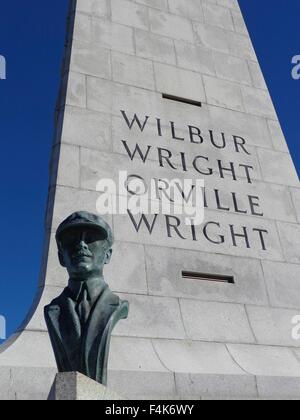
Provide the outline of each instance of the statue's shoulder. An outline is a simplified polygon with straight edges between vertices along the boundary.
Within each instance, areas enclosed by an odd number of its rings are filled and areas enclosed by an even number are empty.
[[[118,306],[127,305],[125,304],[129,305],[130,304],[126,301],[120,299],[120,297],[113,292],[111,291],[109,287],[107,287],[105,291],[105,299],[112,305]]]
[[[128,317],[129,313],[129,302],[125,300],[120,300],[119,309],[119,315],[121,319],[126,319]]]
[[[109,287],[107,287],[103,295],[102,299],[104,299],[108,305],[109,305],[114,308],[116,314],[117,313],[118,313],[120,318],[127,318],[129,310],[129,302],[125,300],[120,299],[120,297],[111,291]]]
[[[67,297],[67,289],[65,289],[61,294],[61,295],[54,299],[53,299],[51,303],[44,308],[45,313],[47,313],[59,310],[65,302]]]
[[[115,306],[116,307],[116,311],[121,319],[127,318],[129,311],[129,302],[125,300],[123,300],[118,296],[112,292],[110,290],[111,296],[111,304]]]

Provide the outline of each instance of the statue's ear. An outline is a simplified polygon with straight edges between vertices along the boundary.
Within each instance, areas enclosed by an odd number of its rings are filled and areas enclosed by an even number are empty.
[[[113,251],[114,250],[110,249],[106,252],[105,264],[109,264],[110,261],[112,256]]]
[[[59,249],[58,254],[59,261],[62,267],[66,267],[63,256],[62,252],[61,252]]]

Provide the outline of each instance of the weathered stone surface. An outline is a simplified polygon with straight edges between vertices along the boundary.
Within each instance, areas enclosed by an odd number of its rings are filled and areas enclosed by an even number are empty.
[[[200,399],[207,398],[216,398],[224,399],[235,396],[235,398],[258,398],[255,377],[250,375],[218,375],[176,374],[176,383],[179,394],[188,398],[192,395],[198,395]]]
[[[173,339],[185,339],[185,333],[181,318],[179,304],[177,300],[172,298],[168,298],[145,296],[131,294],[129,295],[119,295],[124,299],[128,300],[130,304],[132,316],[125,322],[121,322],[115,329],[115,334],[124,336],[135,337],[164,338]]]
[[[279,222],[278,224],[278,228],[283,249],[284,254],[287,262],[291,263],[300,264],[300,224],[291,224]]]
[[[201,101],[205,101],[205,95],[202,78],[198,73],[183,70],[173,67],[161,64],[155,64],[155,75],[157,90],[163,93],[168,91],[168,94],[180,97],[185,97],[189,99],[201,102]]]
[[[195,32],[197,44],[212,50],[219,51],[227,54],[231,54],[238,57],[250,60],[254,63],[257,63],[257,59],[252,45],[250,39],[246,36],[241,35],[237,33],[223,29],[214,25],[204,24],[197,22],[193,22],[193,27]]]
[[[258,343],[264,345],[295,347],[300,347],[300,341],[295,340],[292,336],[292,330],[294,326],[292,323],[293,318],[298,315],[300,310],[288,310],[284,309],[247,306],[247,312],[249,316],[249,321],[256,339]]]
[[[293,199],[294,207],[297,215],[297,219],[299,223],[300,221],[300,189],[291,189],[292,199]]]
[[[142,29],[147,29],[149,26],[148,15],[147,8],[143,6],[130,1],[124,0],[112,0],[111,3],[112,17],[112,21],[114,21],[126,25]]]
[[[236,55],[255,62],[259,62],[258,61],[255,51],[251,42],[248,36],[247,37],[233,32],[229,32],[228,34],[229,40],[229,46],[231,54]]]
[[[221,6],[227,7],[238,12],[240,12],[239,3],[238,5],[238,0],[217,0],[216,3],[217,4]]]
[[[268,120],[268,125],[275,150],[287,153],[289,153],[288,147],[285,139],[279,122],[274,120]]]
[[[193,28],[195,32],[196,36],[196,40],[197,44],[210,49],[220,51],[226,53],[230,52],[228,39],[227,32],[224,30],[215,26],[205,24],[197,22],[193,22]]]
[[[230,10],[215,4],[213,4],[210,2],[204,2],[203,5],[205,21],[208,23],[225,29],[232,30],[234,29],[231,15]]]
[[[77,107],[71,107],[67,106],[65,110],[62,137],[62,142],[74,145],[84,146],[93,149],[108,151],[111,151],[111,117],[106,114],[102,114],[97,112],[84,110]]]
[[[259,397],[263,399],[272,399],[276,398],[281,399],[300,399],[300,383],[299,378],[287,377],[267,377],[257,377],[257,384]]]
[[[15,367],[22,368],[20,367],[41,368],[55,368],[56,365],[51,347],[50,340],[47,332],[37,331],[24,331],[20,334],[17,334],[10,339],[1,350],[0,356],[1,360],[1,367]]]
[[[162,37],[159,35],[151,33],[147,31],[139,30],[135,30],[135,35],[136,47],[137,55],[141,57],[159,62],[176,65],[176,60],[175,49],[174,44],[172,40],[166,37]]]
[[[188,41],[193,42],[193,34],[191,22],[184,18],[152,9],[149,9],[150,25],[152,31],[157,34],[175,39]]]
[[[183,321],[188,337],[193,340],[203,340],[219,342],[255,343],[255,339],[251,330],[245,309],[242,305],[211,302],[201,302],[189,299],[180,300],[180,304],[182,313]]]
[[[99,19],[81,14],[78,14],[76,20],[74,32],[74,39],[86,43],[89,48],[93,48],[100,44],[104,47],[112,50],[127,53],[134,54],[134,49],[133,28],[128,27],[123,25],[106,20]]]
[[[227,375],[240,375],[244,374],[243,370],[234,362],[225,345],[216,343],[206,343],[177,340],[154,340],[154,347],[160,359],[167,368],[171,371],[177,373],[209,374],[213,374],[217,373]]]
[[[217,76],[222,79],[224,79],[243,84],[250,85],[251,83],[251,79],[247,63],[245,60],[226,54],[218,52],[214,52],[214,60]]]
[[[152,63],[146,60],[139,58],[119,53],[113,53],[112,57],[113,79],[117,82],[123,83],[135,86],[142,87],[154,90],[154,81],[153,68]]]
[[[258,151],[259,158],[261,162],[262,170],[263,177],[265,181],[270,182],[286,185],[298,187],[299,185],[299,179],[297,175],[296,171],[291,158],[289,154],[267,150],[262,149]]]
[[[165,120],[168,122],[173,121],[180,125],[187,127],[188,124],[193,125],[199,125],[199,121],[206,121],[208,114],[208,110],[206,106],[202,108],[192,106],[171,101],[166,102],[162,98],[161,93],[154,92],[133,86],[125,85],[98,78],[87,77],[87,107],[92,110],[104,113],[108,113],[116,116],[120,116],[120,110],[126,110],[127,113],[140,113],[154,117],[159,116],[163,122]]]
[[[206,253],[191,251],[182,253],[181,251],[171,248],[165,248],[150,246],[146,246],[147,272],[150,293],[156,295],[180,297],[223,302],[250,303],[260,305],[267,305],[268,301],[264,281],[262,269],[257,260],[236,258],[223,255],[213,255]],[[235,277],[235,285],[183,279],[182,274],[183,270],[197,272],[221,274]]]
[[[99,401],[112,400],[123,400],[118,394],[106,387],[77,372],[71,372],[67,373],[57,373],[49,399],[57,401],[90,401],[95,400]]]
[[[260,89],[256,89],[252,87],[242,87],[243,98],[244,106],[245,104],[245,109],[248,113],[274,119],[276,116],[275,110],[271,99],[268,92],[264,91]]]
[[[98,47],[91,48],[86,44],[79,41],[74,41],[72,53],[72,59],[70,64],[71,70],[78,73],[107,79],[111,79],[111,58],[110,51],[102,47],[96,46]]]
[[[204,76],[204,83],[209,104],[224,108],[228,108],[237,111],[244,111],[244,107],[243,102],[240,86],[231,82],[220,79]]]
[[[234,27],[237,32],[244,35],[248,35],[248,31],[246,25],[242,16],[240,12],[238,12],[232,11],[232,15],[234,23]]]
[[[177,399],[178,397],[175,384],[174,374],[170,372],[152,372],[150,371],[142,372],[126,370],[122,371],[110,371],[108,382],[108,386],[116,392],[129,399],[161,399],[165,400],[170,398],[173,399]]]
[[[216,106],[210,106],[209,110],[212,120],[213,126],[220,131],[237,133],[246,140],[247,144],[265,148],[272,149],[272,143],[266,120],[260,117],[251,115],[241,112],[235,112],[231,110],[220,108]]]
[[[48,369],[50,368],[37,368],[35,367],[31,368],[13,367],[11,370],[11,380],[12,384],[11,386],[15,393],[15,399],[28,401],[29,400],[46,400],[47,398],[54,379],[57,372],[56,368]]]
[[[0,401],[8,400],[12,400],[15,399],[15,392],[12,391],[11,386],[11,369],[7,367],[6,368],[2,367],[0,369],[0,380],[1,386]]]
[[[248,64],[252,80],[253,86],[257,88],[266,90],[269,88],[267,88],[265,80],[259,65],[257,62],[252,61],[248,61]]]
[[[97,16],[102,17],[107,17],[109,12],[108,4],[107,0],[77,0],[77,9],[79,12],[83,12],[88,14]]]
[[[80,107],[85,108],[86,106],[87,99],[86,84],[86,77],[82,74],[77,73],[73,72],[70,72],[69,75],[68,80],[68,84],[66,96],[66,104]]]
[[[74,188],[79,188],[80,184],[80,162],[79,158],[80,154],[80,148],[76,146],[66,144],[61,146],[59,151],[60,155],[60,162],[58,168],[57,184],[61,186],[66,186]]]
[[[116,372],[121,371],[142,372],[140,373],[153,372],[160,372],[165,373],[170,371],[163,365],[156,352],[152,342],[150,339],[128,337],[112,336],[111,347],[109,366],[109,369]]]
[[[214,75],[215,73],[214,64],[212,54],[210,51],[197,45],[195,46],[184,41],[176,41],[175,44],[176,53],[178,61],[180,67],[197,72],[203,74]]]
[[[300,371],[300,364],[296,357],[293,353],[291,349],[280,347],[234,344],[229,344],[227,347],[232,357],[240,367],[250,374],[260,376],[276,376],[299,377]]]
[[[262,265],[263,265],[264,274],[272,306],[297,309],[300,308],[300,284],[299,280],[300,272],[300,265],[282,263],[278,263],[267,261],[263,261]]]
[[[197,21],[203,22],[204,18],[203,11],[201,5],[201,3],[196,0],[189,0],[191,1],[187,2],[184,0],[172,0],[169,5],[170,11],[170,12],[178,15],[192,20]]]
[[[143,4],[143,5],[159,9],[164,10],[168,10],[168,0],[137,0],[136,3]]]
[[[118,242],[114,244],[112,260],[111,264],[106,269],[106,278],[112,290],[116,292],[125,292],[129,291],[132,293],[143,294],[147,294],[148,289],[147,285],[146,270],[146,263],[143,246],[138,244]],[[124,263],[121,272],[118,268],[116,262],[118,261],[123,261]]]
[[[44,288],[40,288],[37,295],[32,307],[31,312],[31,317],[27,320],[29,321],[26,326],[27,330],[34,331],[47,331],[44,319],[44,312],[43,308],[47,305],[62,292],[60,285],[52,286],[48,285]],[[59,283],[59,280],[63,284],[64,288],[67,284],[67,279],[65,274],[58,278],[56,276],[56,282]],[[65,283],[62,282],[65,280]]]
[[[23,401],[34,400],[46,400],[56,374],[56,368],[28,367],[0,367],[0,379],[1,383],[0,400],[19,400]]]

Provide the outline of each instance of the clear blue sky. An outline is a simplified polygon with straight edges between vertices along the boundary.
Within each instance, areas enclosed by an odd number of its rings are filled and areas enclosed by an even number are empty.
[[[0,114],[1,152],[0,156],[1,194],[0,219],[1,223],[0,306],[0,315],[6,316],[8,324],[8,334],[12,333],[22,321],[32,301],[35,292],[39,274],[43,236],[43,225],[48,183],[48,166],[53,128],[53,115],[58,87],[60,67],[64,43],[67,0],[53,0],[49,1],[29,0],[16,2],[2,2],[0,18],[0,55],[6,56],[8,77],[6,81],[0,81]],[[300,173],[299,119],[300,99],[300,81],[294,81],[291,77],[291,57],[300,53],[299,21],[300,11],[300,0],[240,0],[251,35],[273,98],[295,162]]]
[[[39,274],[43,239],[43,226],[48,184],[48,168],[53,128],[53,118],[59,80],[61,59],[64,45],[67,8],[67,0],[54,0],[48,1],[29,0],[25,1],[5,1],[1,2],[0,25],[0,54],[7,58],[7,81],[0,80],[0,122],[1,142],[0,165],[0,192],[1,196],[0,221],[2,239],[0,245],[1,260],[0,267],[0,313],[7,318],[8,334],[12,333],[22,321],[34,297]]]

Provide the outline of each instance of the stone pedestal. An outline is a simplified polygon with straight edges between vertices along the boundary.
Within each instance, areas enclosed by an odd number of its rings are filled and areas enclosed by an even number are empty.
[[[104,386],[77,372],[71,372],[69,373],[61,373],[57,374],[48,399],[58,401],[68,401],[99,400],[120,400],[124,399]]]

